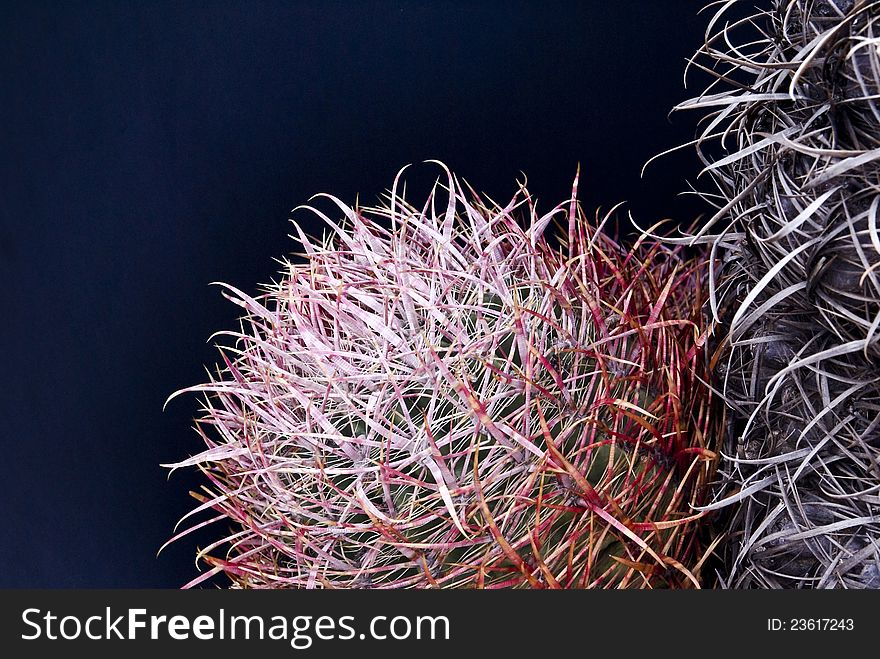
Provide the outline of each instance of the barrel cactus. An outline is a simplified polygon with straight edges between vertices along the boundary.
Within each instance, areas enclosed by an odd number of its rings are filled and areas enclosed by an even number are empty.
[[[212,523],[228,529],[198,555],[207,568],[190,586],[221,572],[242,588],[612,588],[698,587],[710,547],[700,525],[706,485],[714,476],[716,429],[705,344],[708,330],[703,311],[704,259],[647,239],[626,250],[588,221],[576,202],[577,179],[571,199],[541,215],[524,185],[504,207],[486,200],[445,170],[431,194],[418,207],[406,200],[399,176],[380,207],[352,208],[332,196],[322,196],[331,211],[310,207],[328,229],[322,239],[310,237],[296,225],[301,254],[285,261],[279,280],[254,297],[227,284],[224,294],[244,311],[240,329],[223,333],[222,364],[209,382],[182,390],[203,394],[203,413],[196,423],[207,450],[172,467],[198,466],[207,482],[194,513],[215,510],[215,516],[190,528]]]
[[[722,470],[726,477],[711,508],[727,508],[725,585],[742,588],[880,588],[880,307],[880,12],[880,2],[861,0],[765,0],[753,14],[753,3],[734,1],[721,5],[693,65],[716,76],[706,93],[680,106],[708,113],[696,144],[711,185],[700,190],[717,210],[690,242],[711,244],[715,263],[710,298],[715,317],[723,323],[724,335],[716,375],[729,409],[729,440]]]

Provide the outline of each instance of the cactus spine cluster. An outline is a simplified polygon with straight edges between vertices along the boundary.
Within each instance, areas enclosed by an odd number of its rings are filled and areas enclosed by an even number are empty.
[[[226,295],[244,310],[240,331],[226,332],[222,366],[210,382],[186,390],[204,394],[204,412],[197,425],[207,450],[177,466],[198,465],[209,481],[198,510],[213,509],[231,532],[200,553],[208,568],[194,583],[222,571],[239,587],[350,588],[642,588],[699,586],[707,549],[695,507],[705,502],[705,485],[713,477],[715,429],[706,355],[703,288],[704,262],[648,239],[627,250],[589,224],[573,197],[542,215],[524,186],[504,207],[484,200],[449,174],[418,207],[405,200],[398,179],[381,207],[361,209],[328,197],[334,215],[313,208],[329,231],[319,240],[298,231],[302,257],[288,260],[279,280],[256,298],[227,285]],[[556,246],[546,236],[556,222],[568,232]]]

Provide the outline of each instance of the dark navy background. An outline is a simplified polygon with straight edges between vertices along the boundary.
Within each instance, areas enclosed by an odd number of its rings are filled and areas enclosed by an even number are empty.
[[[0,345],[3,349],[0,394],[0,587],[174,587],[194,576],[193,555],[211,534],[182,541],[155,557],[177,520],[192,504],[186,492],[199,484],[194,474],[168,474],[158,466],[201,450],[189,421],[198,409],[194,396],[161,405],[173,390],[201,381],[216,352],[206,341],[213,331],[233,326],[237,310],[207,283],[220,279],[251,291],[275,273],[273,258],[289,252],[289,211],[318,191],[332,192],[346,201],[374,202],[402,165],[436,157],[498,201],[509,198],[521,170],[545,209],[566,197],[578,161],[583,165],[582,197],[588,209],[624,201],[643,225],[668,215],[689,222],[702,206],[678,195],[699,169],[690,151],[665,159],[639,180],[640,167],[651,155],[693,137],[694,117],[666,114],[689,94],[681,83],[685,59],[701,42],[706,17],[697,17],[700,1],[438,2],[34,2],[0,3]]]

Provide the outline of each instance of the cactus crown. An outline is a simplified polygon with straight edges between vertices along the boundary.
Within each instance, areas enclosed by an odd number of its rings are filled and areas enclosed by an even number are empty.
[[[313,207],[329,231],[320,241],[297,229],[303,259],[286,261],[281,278],[256,298],[228,285],[225,294],[245,311],[239,332],[224,332],[223,366],[210,382],[183,390],[205,394],[204,412],[197,425],[208,449],[174,467],[198,465],[209,481],[198,510],[213,508],[233,530],[199,555],[211,568],[192,584],[220,571],[244,587],[647,587],[697,584],[704,556],[694,511],[713,468],[711,398],[702,380],[707,376],[700,263],[657,243],[643,242],[627,251],[587,223],[575,200],[577,181],[571,199],[542,215],[524,186],[504,207],[482,198],[449,173],[418,208],[406,200],[398,176],[383,206],[354,209],[327,195],[341,222]],[[543,234],[556,221],[569,229],[557,248]]]

